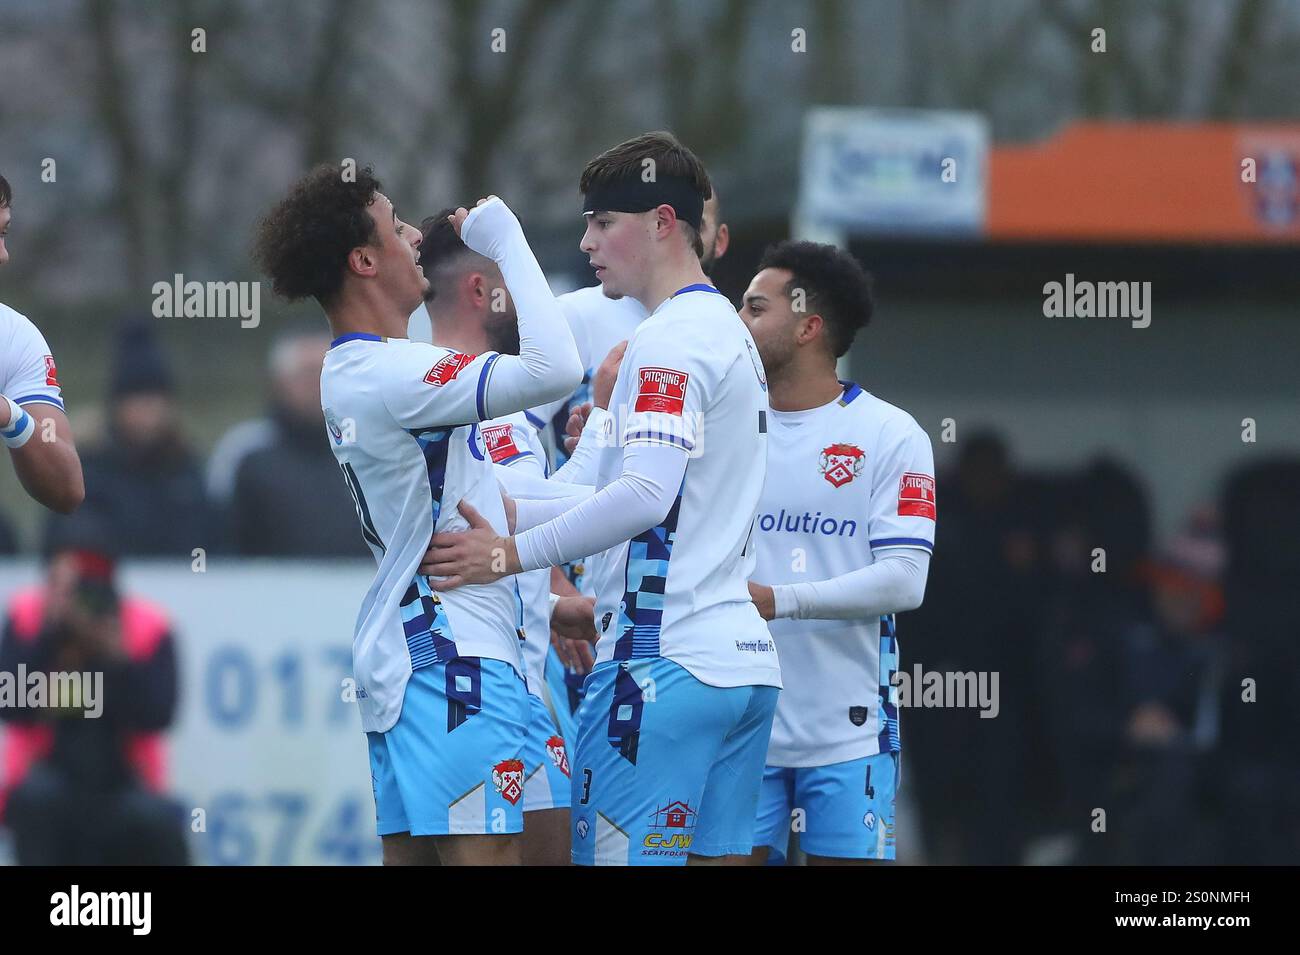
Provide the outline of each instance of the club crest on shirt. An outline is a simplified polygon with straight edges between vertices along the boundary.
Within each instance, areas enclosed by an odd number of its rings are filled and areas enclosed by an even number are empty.
[[[507,759],[495,765],[492,771],[492,780],[497,792],[513,805],[517,804],[523,793],[524,769],[522,761],[515,759]]]
[[[844,443],[836,443],[822,450],[820,457],[819,465],[825,479],[835,487],[840,487],[850,482],[862,472],[865,461],[865,453],[856,446]]]
[[[55,360],[52,355],[45,355],[44,361],[46,368],[46,386],[60,387],[57,378],[57,370]]]
[[[485,427],[481,429],[487,450],[494,463],[500,463],[520,453],[520,450],[514,441],[512,425],[507,423]]]
[[[856,726],[862,726],[866,722],[869,712],[868,706],[851,706],[849,709],[849,720]]]
[[[570,776],[570,769],[564,742],[560,736],[554,735],[546,741],[545,747],[548,754],[557,767],[566,777]]]
[[[445,385],[456,378],[459,372],[473,361],[476,356],[457,352],[452,352],[439,359],[424,377],[424,381],[430,385],[439,386]]]

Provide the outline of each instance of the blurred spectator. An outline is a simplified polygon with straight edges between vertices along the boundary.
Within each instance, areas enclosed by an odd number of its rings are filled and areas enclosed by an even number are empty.
[[[1146,491],[1134,475],[1110,460],[1096,461],[1062,485],[1057,509],[1059,516],[1049,542],[1050,572],[1043,628],[1037,649],[1040,714],[1053,757],[1049,770],[1056,788],[1052,824],[1071,837],[1078,863],[1105,862],[1115,840],[1090,830],[1094,809],[1115,810],[1111,802],[1116,761],[1122,745],[1123,726],[1121,676],[1125,635],[1149,620],[1140,570],[1149,546],[1150,517]]]
[[[208,487],[213,503],[222,510],[230,549],[246,556],[369,557],[355,517],[355,508],[328,442],[320,396],[320,373],[330,337],[320,330],[287,333],[274,344],[270,358],[270,406],[265,417],[237,424],[222,438],[208,461]]]
[[[103,676],[92,701],[86,690],[40,708],[6,707],[0,713],[6,722],[0,806],[12,831],[18,863],[45,865],[102,864],[185,864],[183,812],[161,795],[166,777],[162,731],[172,722],[176,707],[177,666],[170,623],[160,609],[134,596],[119,596],[105,525],[84,511],[59,526],[44,585],[19,591],[8,605],[0,651],[0,671],[11,673],[89,673]]]
[[[1003,441],[987,431],[965,439],[955,472],[938,477],[939,529],[923,606],[899,619],[901,668],[908,671],[919,662],[927,672],[998,672],[1000,708],[996,719],[980,719],[975,709],[909,709],[901,715],[905,762],[914,773],[925,843],[933,863],[1011,864],[1019,861],[1024,837],[1025,750],[1024,739],[1031,640],[1037,631],[1039,589],[1031,584],[1037,561],[1032,532],[1032,511],[1024,503]]]
[[[182,433],[171,371],[150,327],[146,324],[128,324],[120,334],[111,376],[107,441],[82,453],[86,490],[85,506],[104,518],[122,556],[182,556],[189,561],[193,547],[211,548],[214,527],[203,484],[200,465]],[[54,534],[63,519],[51,518],[49,534]]]
[[[1125,864],[1169,865],[1211,863],[1218,856],[1212,835],[1217,828],[1206,814],[1203,793],[1216,785],[1214,768],[1204,757],[1215,746],[1219,729],[1218,685],[1221,680],[1223,596],[1220,584],[1223,556],[1212,514],[1203,511],[1194,521],[1189,532],[1176,538],[1143,572],[1151,588],[1153,619],[1128,631],[1122,658],[1120,715],[1124,736],[1116,779],[1117,798],[1112,828],[1124,837],[1116,840],[1108,861]]]
[[[1224,533],[1228,556],[1225,584],[1225,628],[1229,649],[1221,700],[1222,731],[1211,793],[1227,834],[1220,862],[1231,864],[1295,864],[1300,857],[1300,747],[1294,739],[1300,720],[1300,556],[1300,458],[1279,458],[1241,467],[1228,477],[1223,498]]]

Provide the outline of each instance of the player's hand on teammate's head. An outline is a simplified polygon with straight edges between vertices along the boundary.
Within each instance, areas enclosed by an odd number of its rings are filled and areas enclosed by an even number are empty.
[[[759,584],[749,580],[748,585],[751,598],[763,619],[769,621],[775,619],[775,604],[773,588],[767,585]]]
[[[461,236],[463,224],[471,211],[464,207],[458,207],[453,214],[447,216],[448,221],[452,224],[457,236]],[[476,204],[476,208],[487,202],[489,198],[496,198],[494,197],[480,198]]]
[[[490,196],[480,200],[474,209],[466,211],[461,207],[449,218],[465,245],[474,251],[499,263],[503,261],[506,251],[514,240],[522,238],[522,229],[517,218],[505,203],[497,196]]]
[[[431,578],[428,584],[433,591],[442,592],[467,584],[486,584],[520,571],[513,539],[500,537],[486,519],[467,502],[462,500],[457,508],[470,526],[466,531],[434,533],[418,572]]]
[[[574,408],[566,425],[566,432],[567,436],[564,440],[565,454],[572,455],[577,445],[593,407],[590,401]]]
[[[628,345],[628,341],[624,340],[615,345],[602,362],[596,373],[593,385],[593,395],[595,405],[604,409],[608,408],[620,366]]]

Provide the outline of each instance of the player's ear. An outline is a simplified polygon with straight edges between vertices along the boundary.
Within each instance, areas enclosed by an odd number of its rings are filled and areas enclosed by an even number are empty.
[[[375,275],[377,271],[377,263],[371,247],[367,246],[356,246],[349,252],[347,262],[349,270],[355,274],[368,277]]]
[[[662,204],[654,210],[655,217],[655,232],[657,238],[666,236],[672,229],[677,220],[675,209],[667,204]]]
[[[806,345],[814,341],[824,333],[824,320],[817,312],[801,317],[796,330],[796,343],[801,346]]]
[[[723,257],[729,247],[729,227],[724,223],[718,227],[715,239],[715,247],[714,254],[715,260]]]

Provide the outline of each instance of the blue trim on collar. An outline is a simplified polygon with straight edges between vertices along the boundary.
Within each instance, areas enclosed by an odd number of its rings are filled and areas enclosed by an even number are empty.
[[[384,337],[367,333],[349,333],[338,337],[331,342],[330,347],[331,349],[344,343],[355,340],[380,341],[385,341]]]
[[[698,291],[704,291],[718,294],[722,294],[718,289],[710,285],[702,283],[696,283],[682,288],[673,293],[672,298],[687,292]]]
[[[847,405],[863,393],[863,389],[858,385],[851,381],[839,380],[839,383],[845,388],[840,400],[840,405]]]

